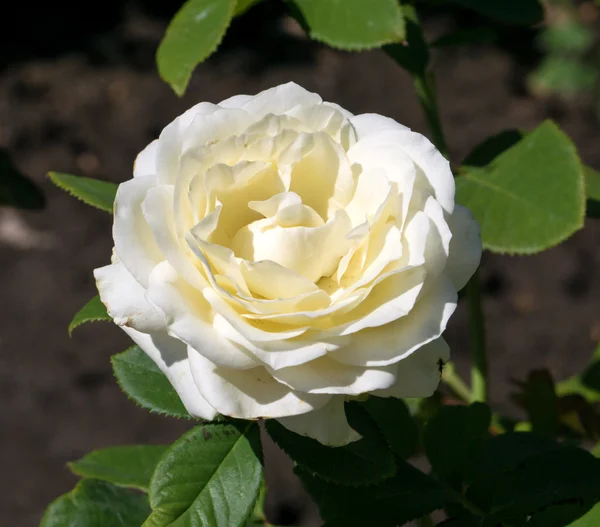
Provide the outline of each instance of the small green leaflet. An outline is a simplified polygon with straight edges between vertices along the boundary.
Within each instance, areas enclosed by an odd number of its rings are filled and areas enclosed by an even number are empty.
[[[213,53],[220,43],[234,14],[237,4],[236,0],[188,0],[180,9],[171,21],[157,52],[156,56],[160,77],[170,85],[177,95],[181,96],[185,91],[193,71],[197,65]]]
[[[133,346],[124,352],[111,357],[112,364],[114,373],[121,388],[127,396],[141,406],[153,412],[174,417],[192,419],[168,379],[150,358],[137,346]]]
[[[552,122],[546,121],[535,130],[493,159],[489,165],[481,167],[464,166],[456,180],[457,202],[469,208],[480,223],[484,247],[498,253],[530,254],[542,251],[562,242],[583,226],[585,210],[585,192],[583,170],[574,146],[567,136]]]
[[[114,201],[116,194],[118,185],[114,183],[91,178],[75,176],[56,172],[49,172],[49,177],[53,183],[73,196],[87,204],[112,214]]]
[[[430,60],[429,48],[427,44],[415,10],[413,6],[407,5],[401,7],[405,17],[406,31],[406,37],[404,42],[389,45],[384,47],[385,52],[402,67],[412,74],[420,77],[424,77]]]
[[[586,214],[588,217],[592,217],[598,219],[600,218],[600,172],[597,171],[589,167],[584,167],[584,171],[586,180],[586,193],[588,200]]]
[[[69,463],[69,467],[73,473],[82,477],[98,479],[120,486],[134,488],[147,492],[151,477],[159,460],[169,447],[165,445],[133,445],[111,447],[90,452],[79,460]]]
[[[158,464],[150,484],[149,495],[152,513],[142,527],[158,527],[192,525],[196,527],[228,527],[244,525],[250,516],[259,493],[262,481],[262,458],[258,425],[253,422],[242,422],[234,424],[206,424],[195,427],[174,443]]]
[[[124,488],[115,486],[105,482],[91,479],[86,479],[79,482],[72,491],[58,498],[50,504],[40,523],[40,527],[65,527],[69,526],[102,527],[139,527],[150,512],[147,496]]]
[[[97,295],[84,305],[74,317],[68,327],[68,332],[70,336],[74,329],[87,322],[104,321],[111,321],[106,308]]]
[[[310,29],[311,38],[321,41],[335,48],[347,50],[365,50],[396,42],[401,42],[405,37],[404,18],[398,0],[371,0],[367,2],[363,0],[293,0],[303,17],[306,24]]]

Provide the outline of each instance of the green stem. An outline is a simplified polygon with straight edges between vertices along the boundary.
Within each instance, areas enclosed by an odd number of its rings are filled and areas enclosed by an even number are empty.
[[[476,272],[468,284],[466,289],[469,307],[469,319],[472,363],[471,388],[470,401],[486,402],[488,398],[487,373],[487,363],[485,347],[485,341],[484,320],[481,305],[481,298],[478,274]],[[435,78],[433,72],[425,72],[423,75],[414,75],[414,81],[416,92],[431,131],[433,142],[443,155],[448,156],[448,149],[442,127],[437,100],[435,86]],[[458,390],[466,395],[465,386],[459,386]],[[456,379],[451,379],[455,386],[458,386]]]
[[[435,78],[433,72],[426,72],[422,75],[414,75],[414,83],[418,99],[422,107],[432,135],[432,141],[438,149],[444,156],[448,157],[448,149],[442,127],[437,100],[435,85]]]
[[[472,402],[487,402],[488,398],[488,385],[487,381],[488,371],[486,352],[485,332],[483,312],[481,302],[481,297],[479,277],[477,270],[470,280],[466,287],[469,315],[469,324],[471,355],[472,361],[471,372]]]
[[[469,403],[472,397],[470,389],[457,372],[455,366],[452,362],[447,362],[444,367],[442,376],[442,380],[452,391],[458,397],[465,402]]]

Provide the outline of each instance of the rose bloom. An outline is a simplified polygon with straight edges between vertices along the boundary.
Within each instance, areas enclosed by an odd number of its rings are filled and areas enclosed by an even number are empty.
[[[330,445],[342,445],[360,438],[345,419],[344,401],[368,394],[383,397],[427,397],[439,384],[441,364],[449,359],[449,348],[441,336],[457,302],[457,291],[463,287],[480,262],[481,246],[478,227],[468,210],[454,204],[455,185],[449,164],[427,138],[377,113],[354,115],[291,82],[251,96],[239,95],[215,104],[201,102],[176,119],[137,158],[132,179],[120,185],[115,199],[112,264],[95,270],[98,291],[110,315],[165,373],[191,415],[210,420],[218,414],[244,419],[275,418],[288,429]]]

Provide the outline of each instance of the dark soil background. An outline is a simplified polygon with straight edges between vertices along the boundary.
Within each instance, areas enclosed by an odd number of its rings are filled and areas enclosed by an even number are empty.
[[[377,111],[426,134],[426,126],[409,77],[380,51],[348,54],[321,47],[304,39],[298,28],[271,3],[235,23],[220,52],[197,70],[184,99],[178,99],[156,73],[153,55],[170,17],[177,8],[177,2],[110,0],[92,5],[82,2],[68,9],[66,2],[30,3],[11,2],[9,15],[0,17],[0,148],[9,153],[15,166],[42,187],[48,205],[39,213],[0,208],[0,468],[0,524],[15,527],[36,526],[48,502],[73,486],[75,480],[64,464],[92,449],[110,445],[173,440],[190,424],[149,415],[127,400],[113,380],[108,356],[127,347],[127,337],[116,328],[105,324],[87,325],[68,338],[66,328],[73,315],[95,292],[92,269],[109,262],[111,216],[84,205],[52,186],[45,175],[50,169],[119,182],[129,178],[134,157],[172,119],[197,101],[218,101],[238,93],[253,93],[291,79],[356,113]],[[483,267],[484,300],[489,336],[493,406],[502,411],[518,414],[509,397],[515,379],[524,379],[531,368],[549,368],[558,379],[578,371],[600,339],[600,221],[588,221],[584,230],[562,245],[535,257],[485,256]],[[600,169],[600,126],[591,100],[538,100],[527,92],[525,77],[537,61],[532,32],[503,30],[500,46],[479,46],[438,52],[434,57],[443,117],[453,160],[457,162],[484,138],[507,128],[531,129],[547,117],[554,119],[573,138],[585,162]],[[282,525],[318,526],[318,516],[292,478],[290,466],[274,447],[268,446],[267,470],[271,489],[268,508],[272,521]],[[447,334],[460,369],[464,372],[468,353],[464,305],[453,318]],[[446,14],[426,16],[427,33],[432,37],[455,25],[456,20]],[[475,22],[461,13],[460,24]]]

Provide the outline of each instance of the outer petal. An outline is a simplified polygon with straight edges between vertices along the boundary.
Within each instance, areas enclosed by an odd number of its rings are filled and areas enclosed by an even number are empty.
[[[277,420],[288,429],[300,435],[310,437],[318,441],[323,444],[334,447],[342,446],[355,441],[361,438],[360,434],[351,428],[346,418],[344,407],[344,396],[333,396],[329,403],[320,409],[312,412],[296,416],[281,418]]]
[[[453,214],[448,217],[447,221],[452,233],[452,238],[450,243],[449,256],[446,267],[446,272],[453,282],[457,290],[462,289],[478,267],[481,259],[482,248],[479,225],[475,220],[471,212],[466,208],[456,204]]]
[[[154,140],[138,155],[134,163],[133,174],[134,177],[138,177],[148,175],[152,175],[156,174],[156,157],[158,149],[158,140]]]
[[[217,412],[201,395],[193,380],[187,355],[186,346],[180,341],[167,335],[163,332],[152,334],[141,333],[131,328],[123,327],[124,330],[134,341],[157,365],[167,377],[177,392],[187,410],[191,415],[210,420],[216,416]]]
[[[375,390],[387,388],[396,382],[395,365],[379,368],[367,368],[342,364],[325,356],[304,364],[277,370],[271,372],[275,379],[296,390],[309,393],[357,395]]]
[[[398,363],[397,380],[395,384],[387,389],[374,391],[373,395],[384,397],[406,398],[411,397],[419,398],[431,396],[439,384],[443,364],[449,359],[450,353],[449,347],[443,338],[438,338],[420,348]]]
[[[134,178],[119,185],[115,199],[114,208],[113,236],[116,252],[123,264],[127,269],[142,286],[147,287],[149,275],[155,265],[165,259],[158,246],[142,212],[142,204],[149,190],[156,186],[156,177],[151,175]]]
[[[102,301],[107,308],[109,314],[115,323],[120,326],[127,326],[145,333],[165,331],[165,322],[164,315],[146,300],[144,288],[139,284],[121,263],[116,263],[94,270],[95,281]]]
[[[258,118],[261,118],[269,113],[277,115],[282,114],[298,105],[304,105],[306,106],[320,104],[323,100],[316,94],[309,92],[300,86],[291,82],[263,91],[250,99],[241,107]]]
[[[454,195],[455,189],[454,180],[449,163],[428,139],[423,135],[416,133],[388,118],[371,114],[365,114],[354,117],[351,121],[356,130],[359,139],[357,145],[364,142],[367,149],[372,148],[374,152],[387,149],[391,151],[399,149],[406,153],[422,171],[432,188],[436,197],[446,212],[452,213],[454,205]]]
[[[306,413],[322,407],[330,400],[331,396],[325,395],[314,395],[295,392],[284,385],[277,382],[265,369],[260,367],[247,370],[238,370],[230,368],[221,368],[211,362],[196,350],[188,347],[188,353],[192,374],[200,392],[221,414],[236,418],[249,419],[281,417]]]
[[[346,347],[330,352],[328,356],[342,363],[360,366],[383,366],[393,364],[402,360],[424,345],[438,338],[444,330],[449,318],[456,308],[457,296],[454,286],[449,279],[441,277],[440,281],[422,296],[408,315],[388,324],[374,328],[365,329],[353,335],[351,343]]]
[[[168,331],[172,335],[178,338],[187,344],[199,350],[212,361],[228,368],[252,368],[260,364],[241,348],[222,336],[212,325],[213,312],[199,291],[194,290],[178,276],[176,272],[167,262],[163,262],[155,269],[150,278],[150,285],[147,293],[148,299],[165,313]]]

